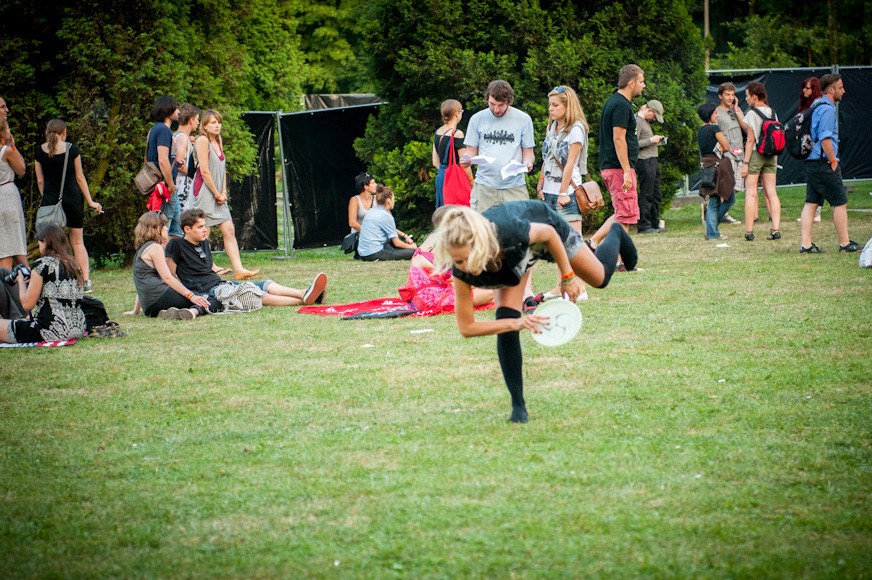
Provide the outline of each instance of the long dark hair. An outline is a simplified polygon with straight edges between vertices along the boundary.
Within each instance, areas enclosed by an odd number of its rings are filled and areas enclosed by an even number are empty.
[[[822,96],[822,92],[820,86],[820,80],[816,77],[808,77],[802,83],[800,93],[800,98],[798,112],[804,111],[811,107],[814,101]],[[811,95],[807,98],[803,95],[802,88],[807,85],[810,85],[812,90]]]
[[[37,240],[44,243],[44,247],[42,251],[42,256],[47,257],[54,257],[58,259],[62,268],[68,277],[74,276],[82,286],[83,282],[83,275],[80,267],[74,257],[70,242],[63,229],[53,224],[42,226],[36,236]]]

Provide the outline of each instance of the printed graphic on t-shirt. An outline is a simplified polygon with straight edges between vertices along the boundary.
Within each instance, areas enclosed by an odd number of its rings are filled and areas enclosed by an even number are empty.
[[[484,142],[498,145],[502,145],[515,142],[515,135],[504,130],[502,130],[484,134]]]

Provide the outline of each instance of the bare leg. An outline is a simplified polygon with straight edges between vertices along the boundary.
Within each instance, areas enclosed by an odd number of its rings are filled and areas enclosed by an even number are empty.
[[[268,306],[294,306],[303,304],[302,298],[287,296],[275,295],[268,293],[262,296],[263,305]]]
[[[231,219],[220,224],[219,228],[223,238],[224,248],[230,261],[235,274],[242,274],[251,272],[243,267],[241,261],[238,244],[235,234],[235,228]]]
[[[6,343],[10,342],[8,334],[8,331],[10,320],[4,319],[0,319],[0,342]]]
[[[304,294],[303,290],[287,287],[279,284],[275,282],[271,282],[266,288],[268,293],[275,296],[293,297],[302,300]]]
[[[757,216],[758,200],[758,191],[757,187],[759,175],[748,174],[745,180],[745,219],[746,233],[753,233],[754,220]]]
[[[3,268],[11,270],[13,265],[13,259],[10,255],[9,257],[0,258],[0,268]]]
[[[762,175],[762,181],[764,196],[769,214],[772,221],[771,229],[774,231],[780,231],[781,213],[781,207],[780,200],[777,194],[776,185],[776,173],[766,173]]]
[[[816,210],[819,206],[815,204],[805,203],[801,215],[801,246],[807,248],[811,247],[812,241],[813,220]]]
[[[612,224],[615,220],[614,214],[608,218],[598,230],[591,236],[591,240],[595,245],[599,245],[608,233]]]
[[[83,228],[70,228],[69,232],[69,236],[72,247],[73,248],[74,256],[82,271],[84,281],[89,281],[89,257],[83,239]]]
[[[848,231],[847,205],[845,204],[833,208],[833,221],[839,241],[840,246],[846,246],[850,241]]]
[[[574,221],[568,223],[580,234],[582,234],[582,221]],[[549,292],[553,295],[561,295],[562,291],[559,283]],[[586,291],[586,285],[582,290],[583,295]]]
[[[477,307],[490,303],[494,300],[494,291],[490,289],[477,288],[473,288],[472,293],[473,301],[473,305]]]

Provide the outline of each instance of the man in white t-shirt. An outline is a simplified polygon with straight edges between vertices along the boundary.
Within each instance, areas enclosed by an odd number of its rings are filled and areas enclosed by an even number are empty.
[[[471,194],[470,206],[479,213],[508,201],[516,201],[530,199],[524,174],[515,175],[504,179],[501,174],[502,169],[513,160],[527,165],[527,172],[532,171],[535,158],[534,149],[535,144],[532,120],[529,115],[511,106],[513,102],[514,92],[510,84],[502,80],[494,80],[488,86],[484,96],[489,108],[474,114],[469,122],[465,138],[466,156],[473,157],[479,154],[497,159],[491,163],[478,165]],[[461,159],[461,166],[470,167],[469,159]]]

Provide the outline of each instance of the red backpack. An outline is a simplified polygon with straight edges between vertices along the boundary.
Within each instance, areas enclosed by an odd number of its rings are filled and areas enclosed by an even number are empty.
[[[757,148],[758,153],[764,156],[768,157],[780,155],[785,150],[786,144],[786,139],[783,125],[776,119],[769,118],[761,112],[757,107],[751,108],[763,120],[759,142]]]

